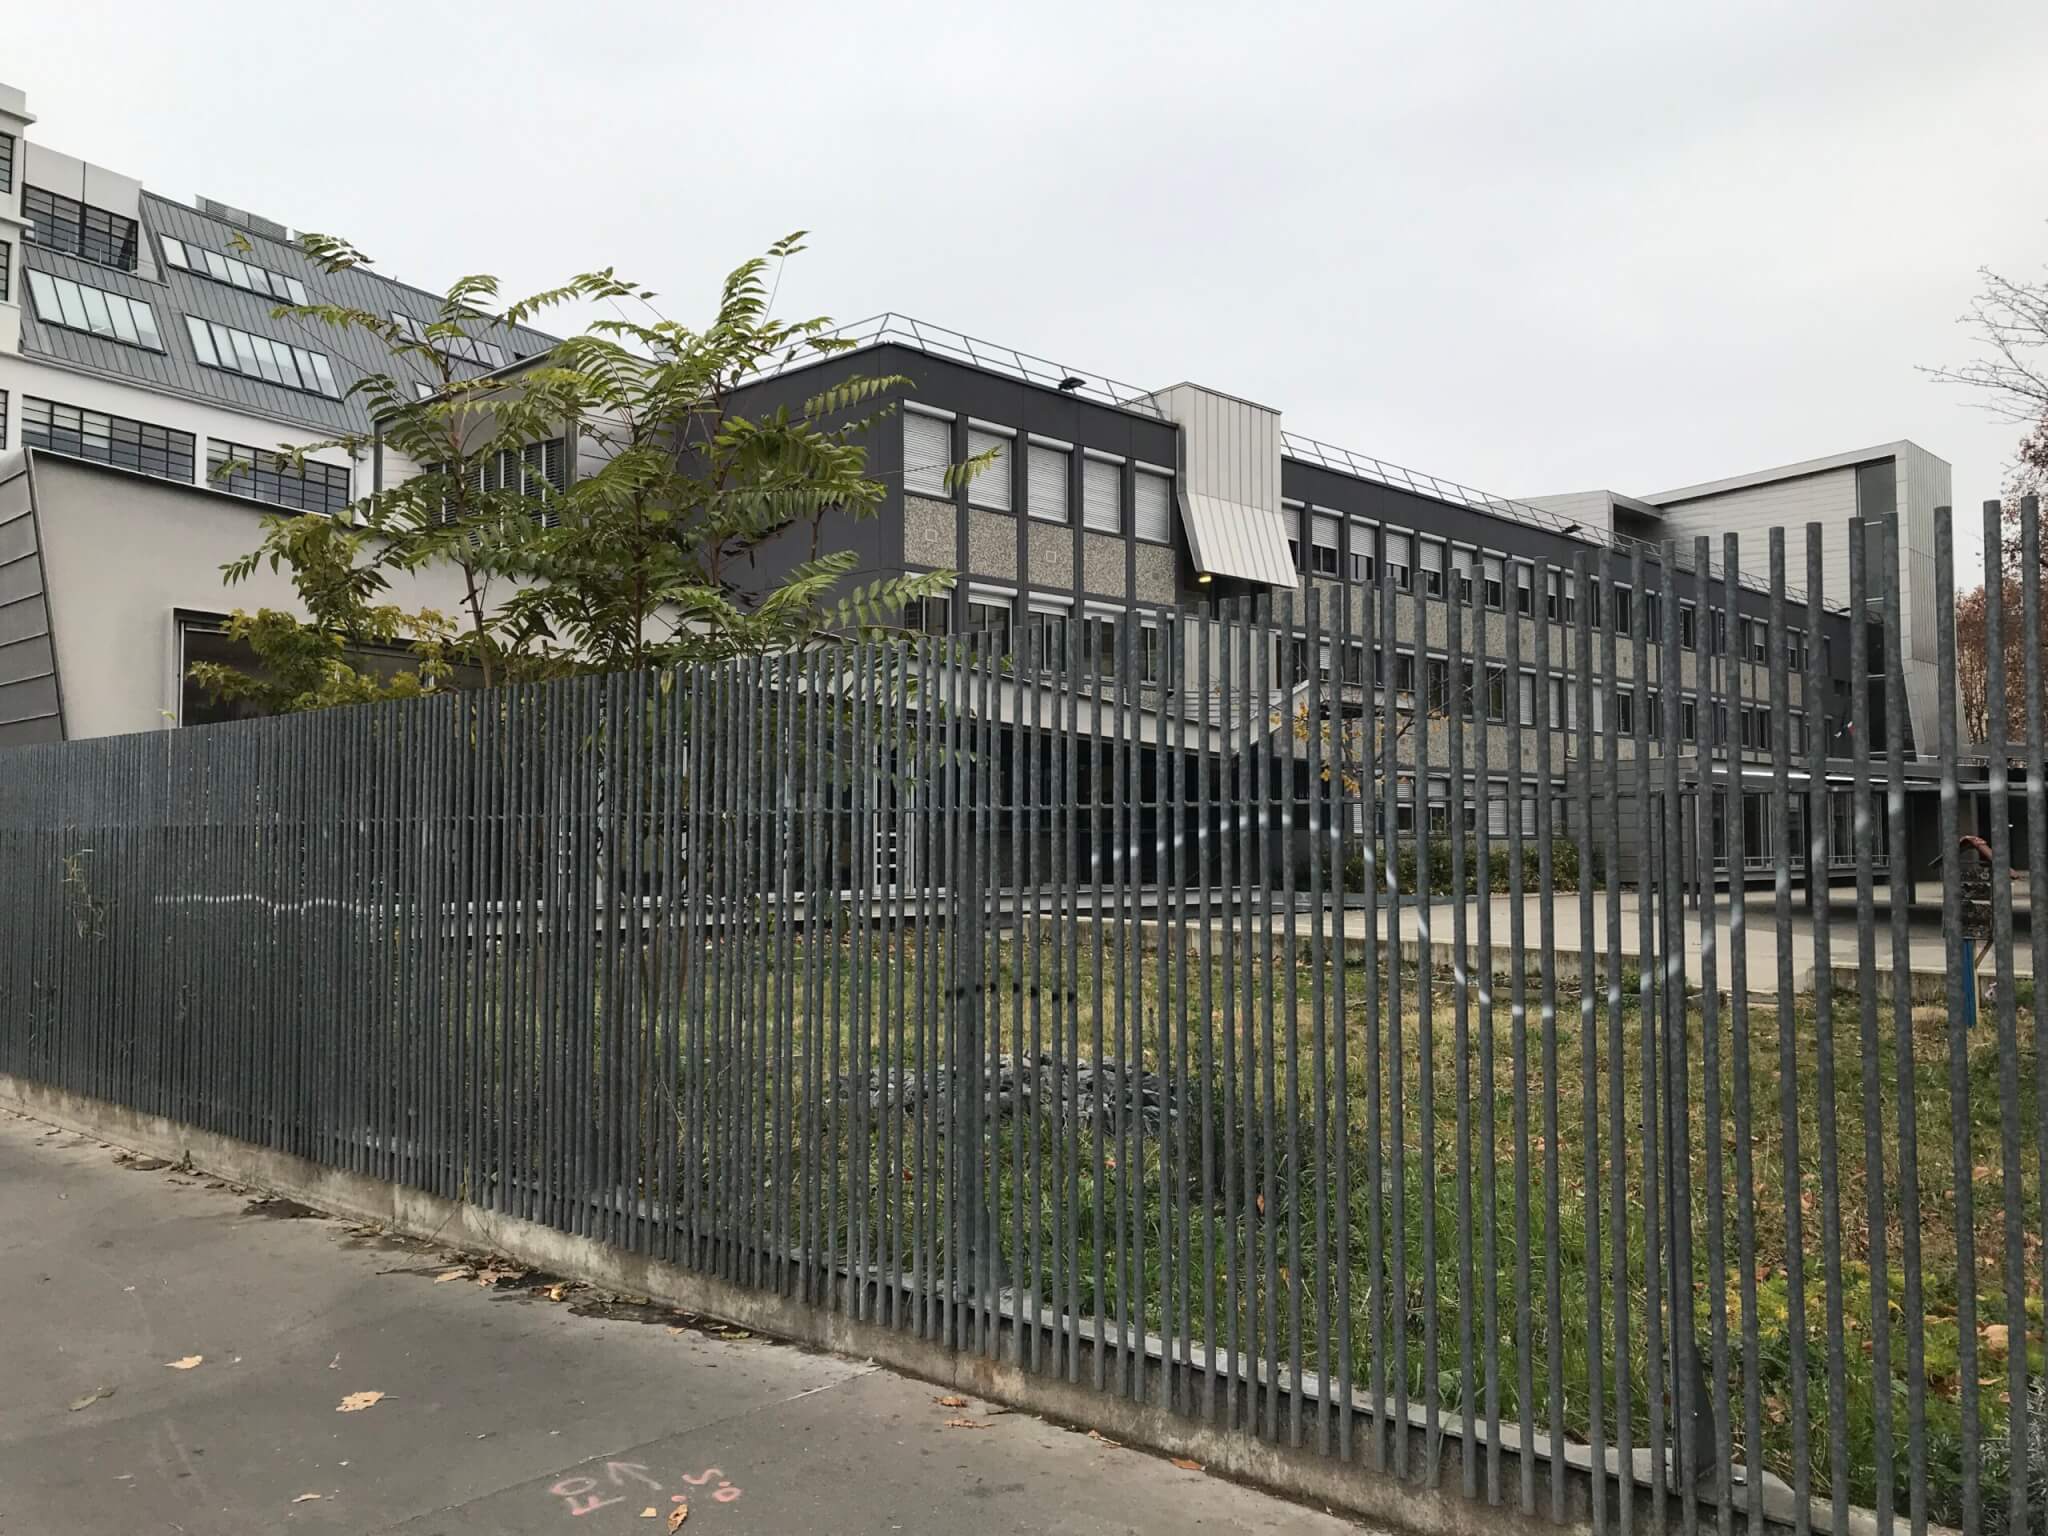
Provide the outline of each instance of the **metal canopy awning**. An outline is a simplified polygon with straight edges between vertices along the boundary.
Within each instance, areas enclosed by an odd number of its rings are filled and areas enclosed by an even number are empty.
[[[1196,492],[1183,492],[1180,508],[1197,572],[1221,575],[1283,587],[1296,586],[1298,579],[1289,547],[1286,522],[1280,511]]]

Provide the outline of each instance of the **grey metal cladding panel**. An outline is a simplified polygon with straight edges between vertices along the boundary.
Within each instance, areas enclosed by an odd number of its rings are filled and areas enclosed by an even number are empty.
[[[24,598],[39,595],[45,590],[40,559],[31,556],[0,565],[0,605]]]
[[[33,553],[37,550],[34,519],[26,514],[8,519],[0,512],[0,566]]]
[[[54,661],[51,638],[46,634],[10,643],[0,643],[0,688],[54,674]]]
[[[24,243],[26,265],[151,302],[166,349],[162,354],[39,322],[32,301],[22,304],[23,349],[254,414],[283,419],[328,432],[366,432],[370,425],[364,405],[286,388],[259,378],[203,366],[194,354],[184,319],[189,314],[326,354],[344,390],[365,372],[389,368],[389,356],[377,339],[312,321],[273,318],[277,301],[157,262],[159,281],[128,274]],[[237,235],[249,242],[248,260],[301,280],[313,301],[353,307],[383,316],[396,309],[424,321],[434,316],[433,297],[357,268],[328,274],[296,247],[253,234],[166,199],[145,195],[141,204],[147,229],[201,247],[232,254]],[[553,340],[538,332],[495,325],[481,334],[514,354],[544,351]]]
[[[17,683],[0,683],[0,725],[58,715],[58,705],[55,679],[51,674]]]
[[[63,739],[61,723],[54,715],[18,720],[0,719],[0,748],[58,742]]]
[[[0,604],[0,646],[37,635],[46,635],[49,631],[47,608],[40,590],[21,599]]]

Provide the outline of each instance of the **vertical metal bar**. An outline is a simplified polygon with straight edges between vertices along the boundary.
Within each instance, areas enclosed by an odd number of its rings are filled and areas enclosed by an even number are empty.
[[[1661,551],[1654,588],[1662,633],[1651,637],[1658,647],[1658,707],[1644,724],[1660,757],[1665,871],[1661,894],[1664,923],[1662,968],[1669,1231],[1671,1235],[1670,1272],[1673,1420],[1677,1435],[1681,1527],[1690,1536],[1698,1529],[1697,1488],[1704,1470],[1698,1440],[1704,1387],[1698,1357],[1692,1222],[1689,1035],[1685,919],[1686,853],[1678,755],[1679,682],[1677,588],[1670,575],[1677,565],[1678,545],[1667,540]],[[1635,596],[1647,632],[1652,588],[1645,586]]]
[[[2011,812],[2009,778],[2012,737],[2006,652],[2011,584],[2006,570],[2002,503],[1989,500],[1983,510],[1986,689],[1989,727],[1987,803],[1990,822],[1992,944],[1997,993],[1994,1007],[1998,1044],[1998,1085],[2004,1231],[2001,1316],[2008,1329],[2007,1370],[2007,1442],[2011,1449],[2007,1495],[2010,1531],[2016,1536],[2024,1534],[2030,1483],[2026,1353],[2027,1319],[2022,1178],[2022,1153],[2012,889]],[[2022,638],[2038,641],[2038,628]]]
[[[1707,1291],[1711,1352],[1705,1375],[1715,1435],[1710,1453],[1717,1536],[1731,1536],[1734,1522],[1731,1498],[1733,1445],[1729,1406],[1726,1230],[1720,1003],[1713,837],[1715,795],[1709,738],[1698,728],[1703,717],[1710,720],[1717,695],[1714,661],[1706,644],[1702,620],[1712,609],[1711,540],[1700,535],[1693,545],[1693,599],[1694,726],[1691,737],[1694,754],[1693,888],[1701,950],[1700,1000],[1706,1181]],[[1682,745],[1666,749],[1674,754],[1682,748],[1684,699],[1678,685],[1666,684],[1667,738]],[[1667,675],[1682,681],[1682,623],[1675,641],[1666,640],[1674,658]],[[1678,591],[1666,590],[1666,606],[1678,607]]]
[[[1498,1183],[1496,985],[1499,969],[1495,947],[1491,890],[1479,902],[1476,925],[1479,1085],[1480,1269],[1484,1384],[1485,1494],[1489,1504],[1499,1505],[1502,1490],[1500,1421],[1501,1343],[1499,1324]],[[1518,954],[1526,887],[1519,845],[1520,821],[1519,787],[1509,787],[1503,827],[1509,841],[1504,856],[1512,950]],[[1490,802],[1495,791],[1490,776],[1493,732],[1483,728],[1475,733],[1475,776]],[[1477,824],[1478,859],[1483,878],[1490,889],[1493,846],[1489,812]],[[1465,1481],[1468,1497],[1477,1493],[1478,1448],[1471,1444],[1468,1428]],[[1474,626],[1474,667],[1483,673],[1489,662],[1484,623]],[[1472,1262],[1468,1200],[1461,1221],[1461,1267],[1469,1272]],[[1469,1427],[1476,1407],[1469,1370],[1464,1381],[1464,1417]],[[1516,755],[1511,744],[1505,754],[1510,786],[1516,786]],[[1470,1306],[1469,1288],[1461,1287],[1462,1305]],[[1460,1128],[1461,1151],[1467,1140],[1466,1128]],[[1460,1102],[1466,1097],[1461,1077]],[[1512,642],[1519,656],[1518,634]]]
[[[1618,640],[1613,625],[1601,624],[1598,693],[1586,682],[1583,709],[1590,730],[1600,739],[1602,755],[1606,930],[1605,979],[1608,1019],[1610,1185],[1613,1243],[1611,1287],[1614,1299],[1615,1430],[1618,1465],[1625,1471],[1620,1481],[1617,1530],[1632,1531],[1635,1487],[1633,1399],[1630,1258],[1632,1218],[1628,1193],[1625,1032],[1622,954],[1621,845],[1621,782],[1619,748]],[[1584,556],[1575,557],[1567,607],[1575,626],[1575,651],[1590,655],[1595,590],[1613,587],[1613,550],[1604,546],[1599,555],[1597,589]]]
[[[1302,798],[1293,724],[1295,713],[1291,689],[1283,707],[1283,728],[1276,736],[1276,831],[1285,926],[1278,954],[1282,969],[1279,1006],[1286,1019],[1284,1079],[1287,1187],[1283,1198],[1287,1212],[1284,1265],[1271,1262],[1277,1239],[1274,1196],[1268,1197],[1268,1272],[1275,1289],[1286,1289],[1287,1333],[1284,1340],[1276,1329],[1268,1333],[1272,1363],[1268,1392],[1279,1391],[1283,1355],[1288,1360],[1288,1444],[1298,1446],[1301,1440],[1301,1392],[1300,1369],[1302,1335],[1301,1232],[1300,1208],[1303,1191],[1300,1098],[1299,961],[1296,863]],[[1319,668],[1313,613],[1304,615],[1307,650],[1302,684],[1313,700]],[[1282,630],[1292,644],[1298,630],[1292,591],[1281,597]],[[1269,1190],[1277,1187],[1278,1157],[1268,1163]],[[1281,1436],[1276,1412],[1268,1429],[1275,1440]],[[1309,735],[1319,728],[1312,708],[1306,724]],[[1269,1034],[1269,1055],[1283,1047]],[[1272,1091],[1272,1068],[1269,1064],[1269,1099]]]
[[[1530,1095],[1527,1032],[1527,953],[1525,900],[1513,899],[1508,906],[1510,929],[1510,1015],[1513,1094],[1514,1222],[1515,1263],[1513,1280],[1516,1357],[1516,1413],[1521,1429],[1518,1445],[1520,1503],[1523,1514],[1535,1514],[1535,1460],[1531,1440],[1536,1418],[1531,1297],[1531,1192]],[[1512,808],[1508,834],[1508,859],[1511,887],[1519,891],[1525,880],[1526,863],[1521,812],[1525,746],[1518,709],[1507,713],[1508,802]],[[1520,677],[1520,625],[1505,628],[1504,663],[1507,676]]]
[[[1473,1297],[1474,1293],[1471,1082],[1472,1055],[1471,1012],[1475,997],[1483,1016],[1489,1005],[1493,965],[1490,948],[1491,873],[1490,821],[1493,799],[1487,775],[1489,732],[1486,722],[1477,722],[1469,747],[1462,739],[1462,712],[1454,711],[1449,726],[1448,754],[1451,776],[1453,860],[1453,978],[1456,1123],[1456,1221],[1458,1232],[1458,1336],[1461,1493],[1468,1499],[1477,1497],[1477,1447],[1474,1426],[1475,1393]],[[1471,895],[1477,906],[1479,945],[1476,959],[1467,941],[1467,850],[1464,828],[1466,806],[1474,807]],[[1447,662],[1454,674],[1461,665],[1463,602],[1448,603],[1446,634]],[[1475,675],[1488,676],[1486,622],[1475,610],[1471,650]],[[1467,757],[1474,763],[1467,785]]]
[[[2043,630],[2040,595],[2042,567],[2038,496],[2026,495],[2020,502],[2020,569],[2023,681],[2025,696],[2025,785],[2030,889],[2048,877],[2048,784],[2044,784]],[[2048,1235],[2048,1006],[2044,1006],[2042,988],[2048,985],[2048,925],[2029,910],[2029,927],[2032,944],[2034,1091],[2038,1234]],[[2032,1403],[2026,1393],[2015,1393],[2009,1438],[2011,1444],[2031,1444],[2030,1425],[2018,1405]],[[2043,1308],[2048,1310],[2048,1255],[2043,1256],[2041,1279]],[[2025,1501],[2015,1497],[2012,1505],[2021,1524],[2029,1512]],[[2027,1365],[2024,1347],[2015,1351],[2023,1368]],[[2048,1522],[2048,1508],[2043,1508],[2042,1519]],[[2024,1300],[2016,1305],[2025,1316]]]
[[[1353,1342],[1351,1278],[1354,1269],[1351,1225],[1350,1150],[1352,1126],[1350,1079],[1351,1010],[1347,994],[1350,952],[1349,857],[1354,817],[1359,821],[1361,885],[1368,913],[1375,874],[1369,806],[1371,798],[1371,739],[1375,714],[1370,646],[1372,599],[1371,584],[1363,582],[1344,590],[1339,637],[1344,657],[1356,653],[1361,696],[1358,714],[1360,749],[1355,788],[1345,785],[1341,770],[1348,756],[1349,726],[1340,714],[1338,745],[1340,767],[1336,842],[1337,896],[1334,1008],[1336,1035],[1333,1088],[1335,1104],[1335,1247],[1331,1260],[1336,1270],[1338,1416],[1336,1454],[1344,1466],[1351,1466],[1354,1454]],[[1374,985],[1370,968],[1361,970],[1361,985],[1369,1000]],[[1206,863],[1202,875],[1205,931],[1207,918]],[[1464,1409],[1469,1449],[1470,1395],[1467,1391]],[[1354,603],[1360,622],[1354,631]],[[1330,1368],[1327,1357],[1322,1365],[1327,1378]],[[1205,1144],[1204,1167],[1206,1192],[1207,1157]],[[1365,945],[1370,946],[1369,917]],[[1207,999],[1201,1004],[1206,1022]]]
[[[1540,990],[1544,1091],[1544,1230],[1546,1321],[1545,1350],[1551,1454],[1547,1471],[1551,1519],[1562,1524],[1565,1514],[1564,1458],[1560,1449],[1565,1442],[1563,1317],[1559,1228],[1561,1209],[1558,1061],[1557,975],[1554,852],[1554,741],[1547,688],[1532,687],[1532,709],[1539,789],[1536,804],[1539,905]],[[1510,666],[1503,681],[1504,712],[1520,726],[1520,670]],[[1548,628],[1538,625],[1534,631],[1534,674],[1539,681],[1551,675]],[[1534,1403],[1523,1410],[1524,1426],[1534,1424]],[[1511,620],[1507,627],[1519,635],[1519,624]]]
[[[1967,1532],[1979,1529],[1980,1462],[1976,1300],[1975,1212],[1970,1137],[1967,989],[1975,988],[1975,977],[1964,962],[1960,873],[1960,796],[1957,767],[1960,748],[1955,690],[1947,681],[1956,677],[1953,528],[1948,509],[1935,509],[1938,656],[1938,750],[1940,762],[1940,835],[1948,1026],[1948,1084],[1951,1130],[1951,1170],[1954,1181],[1956,1246],[1958,1376],[1961,1398],[1962,1526]]]
[[[1830,809],[1827,769],[1829,745],[1825,711],[1829,683],[1822,663],[1824,623],[1822,525],[1807,524],[1807,634],[1802,702],[1805,711],[1809,807],[1807,818],[1808,874],[1811,890],[1818,1099],[1824,1301],[1827,1348],[1829,1461],[1833,1527],[1845,1527],[1849,1510],[1846,1364],[1844,1348],[1836,1065],[1830,914],[1828,830]],[[1860,637],[1866,616],[1852,603],[1851,624]],[[1862,525],[1851,523],[1851,540],[1862,543]]]
[[[1811,1468],[1808,1445],[1809,1417],[1798,1091],[1798,1049],[1788,847],[1790,840],[1788,689],[1786,638],[1784,529],[1770,530],[1770,591],[1768,623],[1770,737],[1772,756],[1770,817],[1775,884],[1779,1058],[1779,1103],[1786,1255],[1788,1328],[1796,1530],[1803,1536],[1810,1527]]]
[[[1266,1344],[1263,1357],[1254,1348],[1254,1379],[1263,1365],[1265,1392],[1259,1431],[1270,1440],[1279,1439],[1279,1366],[1276,1138],[1276,950],[1274,924],[1275,859],[1287,863],[1276,825],[1281,789],[1274,699],[1285,692],[1278,671],[1282,658],[1276,649],[1291,637],[1276,629],[1269,598],[1261,597],[1256,602],[1258,644],[1255,672],[1259,717],[1254,760],[1254,799],[1257,815],[1255,840],[1260,918],[1256,962],[1259,1021],[1257,1051],[1260,1067],[1257,1229],[1262,1240],[1258,1256],[1259,1294],[1263,1304],[1254,1335]],[[1291,623],[1291,594],[1279,622]]]
[[[1598,972],[1595,944],[1595,864],[1593,779],[1597,736],[1593,728],[1593,660],[1583,624],[1558,648],[1573,690],[1568,696],[1561,680],[1557,696],[1569,747],[1575,749],[1577,768],[1573,816],[1578,866],[1578,895],[1582,1102],[1584,1258],[1586,1293],[1588,1440],[1594,1488],[1590,1513],[1595,1536],[1605,1536],[1608,1524],[1607,1453],[1603,1412],[1605,1362],[1602,1284],[1602,1205],[1599,1091]],[[1532,573],[1532,591],[1541,601],[1555,583],[1561,591],[1566,578],[1583,585],[1584,558],[1578,556],[1570,579],[1553,567],[1539,564]],[[1613,1343],[1620,1359],[1626,1361],[1627,1337],[1618,1334]],[[1519,902],[1522,886],[1518,870],[1510,876],[1509,887]],[[1619,1161],[1625,1149],[1618,1140],[1607,1149],[1607,1158]],[[1551,678],[1539,670],[1535,687],[1548,694]],[[1554,617],[1539,610],[1536,627],[1547,630]],[[1623,1481],[1633,1477],[1624,1462]]]
[[[1227,627],[1220,616],[1199,621],[1196,669],[1196,734],[1199,746],[1196,762],[1196,869],[1199,888],[1198,985],[1202,1216],[1200,1246],[1202,1261],[1204,1358],[1203,1413],[1212,1426],[1218,1419],[1218,1254],[1229,1247],[1228,1198],[1230,1151],[1226,1124],[1219,1185],[1217,1133],[1218,1090],[1216,1040],[1217,979],[1216,912],[1211,900],[1210,870],[1215,856],[1229,863],[1229,837],[1220,837],[1221,849],[1211,852],[1212,820],[1228,802],[1219,776],[1229,762],[1230,721],[1227,660],[1220,666],[1220,696],[1212,694],[1212,666],[1227,648]],[[1228,919],[1230,887],[1226,876],[1224,887],[1225,936],[1221,954],[1224,973],[1221,1004],[1228,1011]],[[1221,1220],[1217,1208],[1218,1193],[1224,1193],[1225,1205]],[[1231,1050],[1227,1030],[1223,1044],[1226,1055]],[[1227,1091],[1222,1095],[1226,1117],[1229,1103]],[[1226,1292],[1226,1308],[1235,1309]]]

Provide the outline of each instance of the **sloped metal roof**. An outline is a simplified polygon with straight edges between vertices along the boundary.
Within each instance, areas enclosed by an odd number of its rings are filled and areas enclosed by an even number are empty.
[[[42,322],[26,290],[21,296],[22,355],[245,413],[332,434],[367,433],[371,426],[367,406],[361,399],[335,399],[203,365],[194,351],[184,319],[188,314],[326,354],[343,392],[368,371],[391,371],[392,359],[377,338],[301,318],[272,318],[278,301],[167,264],[159,241],[166,235],[200,248],[238,255],[236,241],[247,242],[246,259],[301,281],[313,302],[347,306],[382,315],[400,311],[423,323],[436,318],[437,296],[359,267],[329,274],[300,248],[145,191],[139,203],[149,274],[123,272],[23,240],[24,266],[151,303],[165,349],[161,353]],[[473,334],[503,348],[510,359],[545,351],[557,338],[529,328],[479,324]]]

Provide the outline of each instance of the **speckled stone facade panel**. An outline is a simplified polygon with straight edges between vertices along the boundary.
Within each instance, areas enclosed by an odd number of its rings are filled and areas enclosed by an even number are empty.
[[[1073,534],[1068,526],[1033,521],[1028,528],[1028,580],[1034,585],[1057,589],[1071,589],[1074,583]]]
[[[1102,596],[1121,596],[1125,589],[1125,540],[1104,534],[1083,533],[1083,591]]]
[[[1016,540],[1017,525],[1014,517],[998,513],[969,510],[969,549],[968,570],[969,574],[1014,581],[1017,576]]]
[[[1167,547],[1140,543],[1135,550],[1135,598],[1138,602],[1168,606],[1177,602],[1177,562],[1173,550]]]
[[[951,503],[906,495],[904,507],[904,547],[906,563],[952,569],[957,567],[955,508]]]

